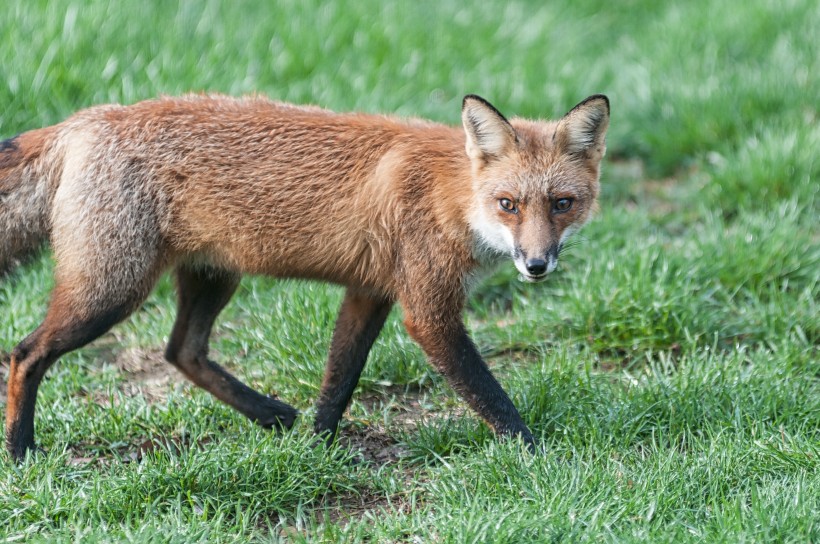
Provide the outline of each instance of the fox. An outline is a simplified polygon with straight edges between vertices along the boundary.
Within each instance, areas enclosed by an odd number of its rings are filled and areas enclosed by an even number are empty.
[[[11,458],[21,460],[35,448],[35,399],[44,374],[62,355],[88,344],[139,309],[161,274],[172,269],[178,297],[177,314],[163,356],[188,379],[263,428],[284,430],[292,428],[299,412],[276,396],[255,391],[209,357],[209,338],[216,318],[234,294],[243,274],[330,282],[346,289],[332,336],[312,429],[321,440],[333,441],[371,350],[394,304],[401,307],[404,327],[434,368],[496,435],[521,440],[533,452],[537,441],[475,347],[462,315],[470,289],[479,274],[511,259],[525,282],[541,282],[556,268],[565,240],[588,220],[596,209],[610,110],[609,98],[599,94],[586,98],[557,121],[507,118],[487,100],[472,94],[463,97],[460,127],[419,119],[360,113],[338,113],[318,107],[293,105],[258,96],[232,97],[207,93],[151,99],[130,105],[100,105],[81,110],[57,125],[29,131],[0,143],[0,273],[7,273],[47,244],[54,260],[54,284],[42,323],[10,352],[4,441]]]

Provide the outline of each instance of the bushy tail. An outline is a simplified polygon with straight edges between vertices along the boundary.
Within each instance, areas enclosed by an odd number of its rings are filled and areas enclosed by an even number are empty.
[[[32,255],[43,246],[48,237],[50,208],[51,180],[57,167],[47,156],[56,136],[54,127],[24,133],[14,138],[0,142],[0,277],[9,272],[27,257]]]

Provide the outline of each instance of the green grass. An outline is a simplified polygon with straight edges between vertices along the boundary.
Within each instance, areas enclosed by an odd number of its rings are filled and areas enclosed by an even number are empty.
[[[554,117],[595,91],[610,95],[613,111],[600,214],[577,238],[553,279],[536,287],[519,283],[508,265],[476,289],[466,317],[478,345],[542,444],[540,453],[529,456],[517,443],[497,442],[426,363],[394,312],[374,349],[336,446],[329,452],[312,448],[311,417],[341,290],[325,285],[247,277],[217,324],[211,352],[257,389],[275,392],[304,412],[292,433],[266,433],[191,385],[162,362],[161,352],[174,319],[174,287],[165,277],[141,311],[91,346],[61,358],[40,389],[36,425],[45,454],[18,466],[0,453],[0,541],[113,541],[161,542],[303,541],[544,542],[579,541],[728,542],[820,542],[820,231],[818,227],[820,63],[815,45],[820,13],[812,0],[660,3],[654,1],[549,3],[490,0],[473,9],[458,1],[424,2],[134,2],[6,0],[0,20],[0,137],[59,121],[80,107],[193,91],[251,93],[342,110],[393,112],[457,124],[462,95],[480,93],[510,115]],[[0,351],[8,351],[40,322],[52,283],[50,257],[45,255],[0,284]]]

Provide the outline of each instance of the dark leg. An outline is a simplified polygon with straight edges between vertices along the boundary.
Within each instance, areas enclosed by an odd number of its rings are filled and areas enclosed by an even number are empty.
[[[25,456],[26,451],[34,448],[34,414],[37,391],[45,372],[61,355],[83,346],[108,331],[112,326],[126,317],[138,306],[142,298],[135,294],[126,302],[110,305],[104,300],[89,302],[79,301],[58,285],[54,292],[46,317],[42,324],[12,351],[8,387],[6,414],[6,446],[12,457],[18,460]]]
[[[369,351],[381,330],[392,305],[388,300],[372,298],[349,289],[346,294],[337,319],[320,395],[317,404],[317,413],[315,421],[315,433],[328,433],[328,441],[332,441],[343,413],[347,407],[365,364]]]
[[[463,325],[459,320],[435,319],[428,319],[412,315],[412,311],[405,322],[409,333],[421,346],[427,355],[432,365],[443,374],[450,384],[478,415],[483,418],[496,433],[503,436],[520,436],[530,449],[534,449],[535,441],[512,402],[491,373],[469,337]]]
[[[227,272],[206,268],[195,269],[180,267],[177,271],[179,297],[178,314],[166,352],[166,359],[173,364],[194,383],[263,427],[291,428],[298,412],[292,407],[271,397],[260,394],[237,379],[218,364],[208,359],[208,342],[212,326],[217,316],[230,299],[239,283],[239,277]]]

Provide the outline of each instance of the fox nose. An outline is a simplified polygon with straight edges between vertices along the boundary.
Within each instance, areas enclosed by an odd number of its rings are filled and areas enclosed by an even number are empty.
[[[532,259],[528,259],[525,264],[527,270],[531,275],[535,276],[539,276],[545,273],[547,269],[547,263],[544,259],[534,258]]]

